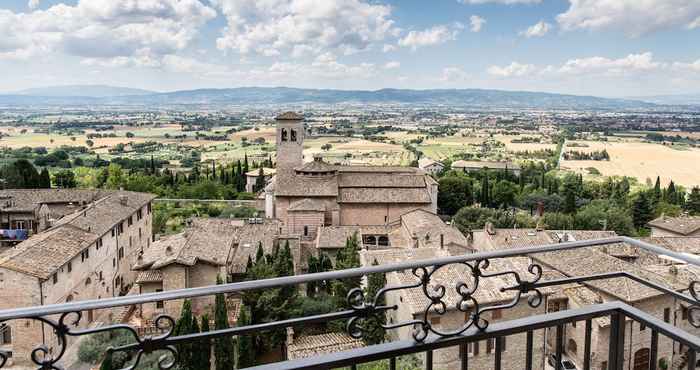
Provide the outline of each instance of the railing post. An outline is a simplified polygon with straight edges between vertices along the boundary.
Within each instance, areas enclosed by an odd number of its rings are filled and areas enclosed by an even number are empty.
[[[585,330],[584,353],[584,361],[583,370],[590,370],[591,366],[591,341],[592,323],[592,319],[587,319],[585,323]]]
[[[559,324],[556,328],[556,337],[555,360],[555,370],[562,370],[562,356],[563,344],[564,328],[564,324]]]
[[[611,314],[611,319],[608,362],[610,370],[623,370],[624,358],[625,327],[625,315],[619,311],[616,311]]]
[[[430,350],[426,352],[426,358],[425,369],[428,370],[432,370],[433,368],[433,352],[434,351]]]
[[[461,370],[468,370],[468,359],[469,355],[468,350],[468,343],[464,343],[460,345],[462,349],[461,352],[462,353],[461,360]]]

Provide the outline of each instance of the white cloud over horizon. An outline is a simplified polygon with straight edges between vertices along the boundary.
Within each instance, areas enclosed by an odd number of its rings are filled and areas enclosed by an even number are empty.
[[[470,28],[471,32],[477,33],[480,32],[483,27],[487,22],[485,19],[477,15],[474,15],[470,16]]]
[[[399,46],[411,48],[414,52],[419,48],[427,46],[431,46],[445,43],[456,39],[463,25],[457,23],[451,26],[445,25],[437,25],[422,31],[411,31],[403,38],[399,39],[398,44]]]
[[[541,37],[547,34],[551,29],[552,25],[544,21],[541,21],[531,26],[525,30],[520,32],[519,34],[527,38],[537,37]]]

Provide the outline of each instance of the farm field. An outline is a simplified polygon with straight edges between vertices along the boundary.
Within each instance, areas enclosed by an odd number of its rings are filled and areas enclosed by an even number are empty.
[[[614,142],[577,141],[589,145],[588,147],[567,148],[567,150],[589,151],[606,149],[610,156],[610,161],[561,161],[561,169],[570,169],[580,173],[587,174],[586,168],[595,167],[602,175],[609,176],[615,175],[635,177],[643,184],[648,177],[653,180],[659,175],[663,184],[667,184],[671,180],[679,184],[689,187],[700,185],[700,172],[691,170],[700,160],[700,149],[684,147],[680,150],[668,145],[649,143],[638,141]]]

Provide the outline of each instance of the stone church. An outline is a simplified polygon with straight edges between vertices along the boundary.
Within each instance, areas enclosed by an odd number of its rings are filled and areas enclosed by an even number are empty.
[[[305,163],[303,153],[305,130],[303,116],[293,112],[287,112],[276,117],[277,126],[276,135],[277,145],[276,162],[276,174],[265,188],[265,212],[267,218],[279,220],[281,227],[280,232],[285,234],[300,235],[303,240],[314,240],[319,229],[325,226],[384,226],[397,222],[401,216],[415,210],[424,210],[433,214],[437,212],[438,183],[421,169],[406,167],[338,165],[327,163],[318,158]]]

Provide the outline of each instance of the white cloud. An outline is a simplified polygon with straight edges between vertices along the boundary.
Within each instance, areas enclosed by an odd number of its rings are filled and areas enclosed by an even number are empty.
[[[0,43],[0,58],[26,58],[37,55],[49,56],[53,51],[87,58],[102,58],[106,60],[123,57],[140,57],[147,54],[154,58],[184,49],[196,35],[200,26],[216,16],[216,12],[198,0],[152,0],[139,2],[128,0],[80,0],[74,7],[60,3],[45,10],[36,10],[26,13],[15,13],[5,10],[0,10],[0,34],[4,35]]]
[[[395,69],[400,68],[401,65],[400,62],[396,61],[389,61],[391,62],[387,62],[384,66],[384,69]]]
[[[255,1],[225,0],[209,0],[226,16],[227,26],[215,43],[220,50],[234,50],[242,54],[255,53],[267,55],[274,55],[285,50],[292,50],[298,56],[306,54],[318,55],[330,51],[348,54],[367,49],[372,44],[398,35],[398,30],[391,19],[391,6],[371,4],[363,0],[277,0]]]
[[[677,70],[684,71],[696,72],[700,72],[700,59],[694,62],[690,63],[678,62],[673,63],[673,68]]]
[[[536,4],[541,3],[542,0],[458,0],[458,2],[465,4],[480,4],[493,3],[510,5],[515,4]]]
[[[396,50],[396,46],[389,44],[384,44],[382,50],[385,53],[390,52]]]
[[[457,23],[452,28],[445,25],[438,25],[422,31],[411,31],[404,37],[398,41],[398,45],[405,47],[409,47],[414,51],[421,47],[441,44],[450,41],[455,40],[461,28],[463,28],[462,24]]]
[[[687,28],[692,30],[693,29],[700,28],[700,16],[697,17],[697,18],[687,25]]]
[[[650,52],[639,54],[631,54],[623,58],[613,59],[598,56],[586,58],[568,60],[564,65],[557,69],[557,72],[568,74],[580,74],[601,73],[611,75],[627,74],[639,71],[649,71],[664,67],[664,63],[657,62],[653,60],[653,54]]]
[[[541,21],[531,26],[525,30],[520,32],[520,35],[528,38],[535,37],[541,37],[547,34],[550,30],[552,26],[548,22]]]
[[[557,16],[557,20],[562,29],[567,30],[586,29],[590,30],[609,29],[621,30],[629,36],[638,36],[658,30],[681,27],[697,27],[696,21],[700,18],[700,1],[695,0],[570,0],[570,7],[566,12]]]
[[[40,0],[29,0],[28,3],[28,8],[32,10],[36,9],[40,4]]]
[[[468,80],[470,77],[470,75],[461,69],[457,67],[447,67],[442,69],[442,73],[439,79],[440,81],[448,83],[460,82]]]
[[[535,65],[529,64],[521,64],[517,62],[512,62],[510,65],[502,67],[498,66],[492,66],[487,69],[487,72],[492,75],[499,77],[521,77],[533,73],[536,69]]]
[[[473,32],[480,32],[483,26],[483,25],[488,22],[483,18],[477,15],[472,15],[470,18],[470,30]]]

